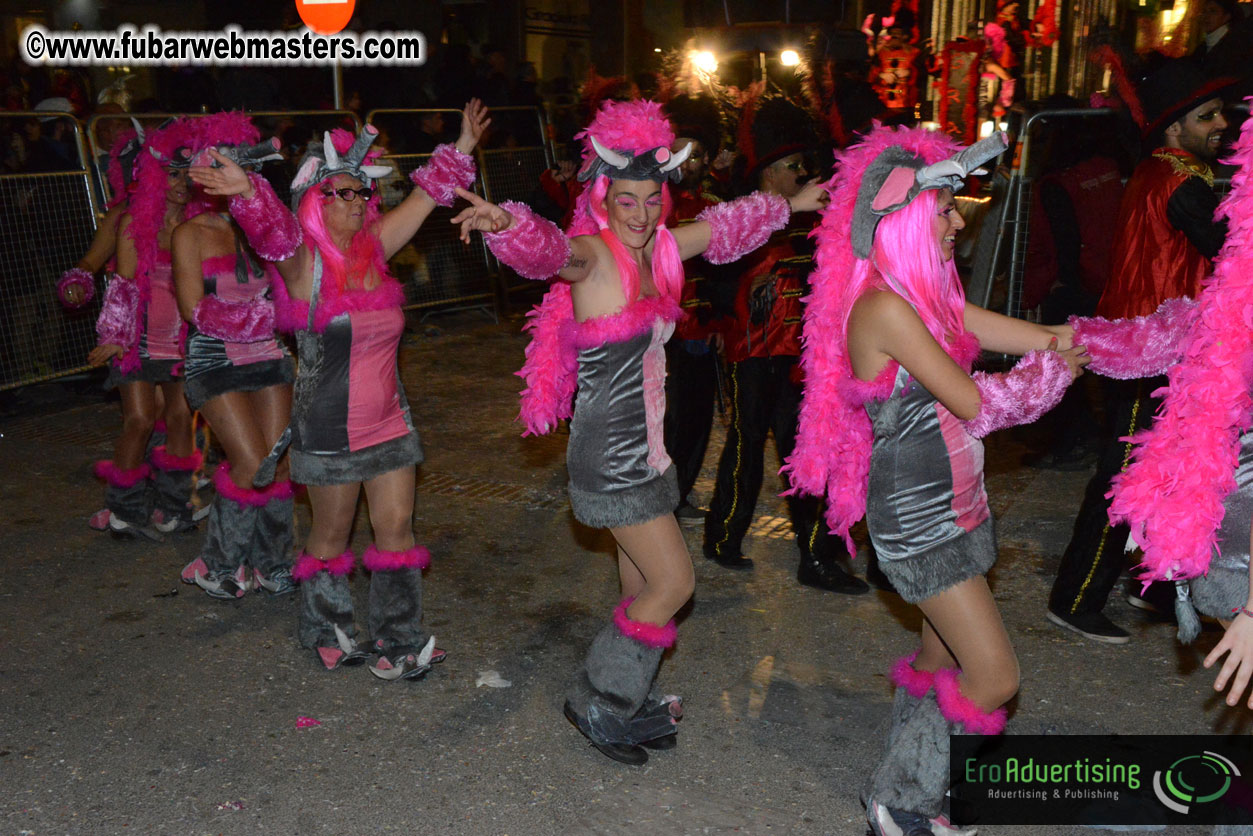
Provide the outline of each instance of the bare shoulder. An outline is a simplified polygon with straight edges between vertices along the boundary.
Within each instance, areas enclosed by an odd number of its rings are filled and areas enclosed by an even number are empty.
[[[870,289],[857,299],[850,312],[850,328],[857,326],[872,326],[877,328],[898,327],[921,321],[913,307],[896,293],[881,289]]]

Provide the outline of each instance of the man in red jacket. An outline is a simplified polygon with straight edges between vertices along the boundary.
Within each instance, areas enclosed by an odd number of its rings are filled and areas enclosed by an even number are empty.
[[[1185,296],[1195,299],[1225,238],[1227,226],[1213,217],[1218,204],[1210,163],[1218,157],[1221,135],[1227,126],[1222,114],[1221,91],[1230,85],[1230,80],[1207,80],[1193,63],[1181,59],[1165,65],[1142,84],[1141,96],[1148,124],[1141,129],[1145,144],[1155,150],[1137,166],[1121,200],[1111,257],[1109,278],[1095,312],[1109,319],[1149,315],[1165,300]],[[1113,382],[1107,405],[1111,434],[1105,439],[1095,475],[1088,485],[1070,543],[1064,553],[1049,600],[1048,620],[1098,642],[1127,644],[1130,635],[1104,615],[1102,609],[1123,568],[1127,526],[1111,526],[1107,517],[1110,480],[1125,464],[1132,446],[1122,439],[1149,425],[1160,401],[1150,394],[1167,383],[1165,377]]]

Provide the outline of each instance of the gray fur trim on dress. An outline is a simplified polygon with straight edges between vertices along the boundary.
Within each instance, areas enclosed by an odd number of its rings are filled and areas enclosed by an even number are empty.
[[[671,465],[664,473],[649,481],[630,489],[611,492],[592,492],[580,490],[572,484],[567,486],[574,517],[582,524],[595,528],[608,528],[639,524],[672,513],[678,504],[679,496],[675,466]]]
[[[280,384],[291,384],[294,379],[293,365],[289,356],[240,366],[229,365],[187,378],[185,382],[185,394],[192,408],[198,410],[208,401],[229,392],[245,392],[256,391]]]
[[[1190,584],[1192,602],[1197,611],[1204,615],[1226,620],[1232,617],[1233,611],[1245,605],[1249,596],[1249,574],[1247,570],[1211,566],[1207,574],[1191,579]]]
[[[975,576],[986,574],[996,560],[996,545],[993,522],[991,517],[967,534],[946,542],[928,551],[902,559],[880,560],[880,567],[904,600],[909,603],[918,603]]]
[[[305,485],[322,486],[363,482],[392,471],[421,464],[425,459],[417,430],[411,430],[408,434],[364,449],[348,453],[312,454],[296,449],[294,445],[289,451],[292,481]]]
[[[122,385],[136,382],[163,383],[179,382],[182,378],[173,374],[174,367],[182,361],[176,360],[157,360],[141,358],[139,370],[127,373],[122,373],[116,365],[111,365],[104,387],[106,391],[117,388]]]

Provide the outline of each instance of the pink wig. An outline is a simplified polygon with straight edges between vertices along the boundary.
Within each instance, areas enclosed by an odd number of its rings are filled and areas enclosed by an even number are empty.
[[[323,186],[331,183],[331,178],[327,178],[307,189],[299,202],[297,216],[306,235],[306,244],[312,252],[316,250],[321,253],[325,273],[324,282],[329,278],[329,285],[337,294],[349,289],[373,289],[389,275],[383,247],[375,229],[381,214],[379,208],[380,194],[377,189],[366,205],[363,228],[354,235],[347,252],[342,251],[333,241],[324,221],[324,207],[339,198],[322,194]],[[347,153],[356,138],[350,132],[338,128],[331,132],[332,143],[338,153]],[[382,149],[372,149],[367,154],[364,162],[370,164],[382,153]]]
[[[978,353],[978,344],[962,327],[963,294],[951,264],[944,264],[931,228],[936,196],[923,193],[909,205],[881,219],[878,225],[871,259],[856,259],[850,236],[857,195],[867,167],[888,147],[901,146],[930,164],[953,156],[959,146],[944,134],[923,129],[875,127],[861,142],[836,155],[836,176],[826,185],[832,197],[815,234],[818,242],[805,316],[801,362],[806,382],[794,452],[784,467],[793,492],[827,497],[826,519],[833,533],[841,535],[853,550],[849,529],[865,515],[873,428],[862,404],[868,399],[888,397],[898,366],[892,361],[872,383],[858,380],[852,372],[847,349],[847,319],[855,301],[871,287],[890,287],[916,307],[928,329],[967,371]]]
[[[106,175],[112,197],[106,206],[110,209],[124,201],[129,195],[122,167],[123,164],[119,156],[129,143],[136,138],[137,132],[132,128],[127,128],[118,133],[109,151],[108,163]],[[133,167],[137,166],[138,158],[129,162]],[[134,181],[130,185],[134,189]]]

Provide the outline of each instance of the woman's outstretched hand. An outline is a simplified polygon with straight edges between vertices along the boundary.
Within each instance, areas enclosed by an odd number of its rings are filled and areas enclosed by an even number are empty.
[[[825,207],[829,201],[829,195],[826,189],[819,183],[808,183],[800,191],[787,200],[793,213],[818,211]]]
[[[245,172],[240,166],[211,147],[208,152],[214,159],[221,164],[221,168],[206,166],[192,166],[188,172],[191,180],[201,186],[207,194],[217,196],[228,196],[241,195],[248,199],[253,196],[254,189]]]
[[[90,366],[97,367],[103,365],[115,357],[121,357],[123,353],[122,346],[115,344],[102,344],[96,346],[89,354],[87,358],[87,362]]]
[[[1083,367],[1091,363],[1091,358],[1086,352],[1086,348],[1081,345],[1075,345],[1068,348],[1058,350],[1058,337],[1052,337],[1047,350],[1057,352],[1066,360],[1072,375],[1072,380],[1076,379],[1083,374]]]
[[[455,144],[456,149],[462,153],[469,154],[475,148],[491,121],[487,108],[478,98],[472,98],[465,106],[462,112],[461,129],[460,134]]]
[[[1226,629],[1223,637],[1202,663],[1206,669],[1210,668],[1226,654],[1225,660],[1214,683],[1214,689],[1219,692],[1227,691],[1226,704],[1235,707],[1241,700],[1253,674],[1253,618],[1238,612]],[[1249,699],[1249,707],[1253,709],[1253,694]]]
[[[470,240],[470,231],[475,230],[482,232],[501,232],[508,229],[513,223],[513,217],[509,212],[469,191],[458,187],[455,193],[471,204],[451,219],[451,223],[460,225],[460,237],[463,242],[468,244]]]

